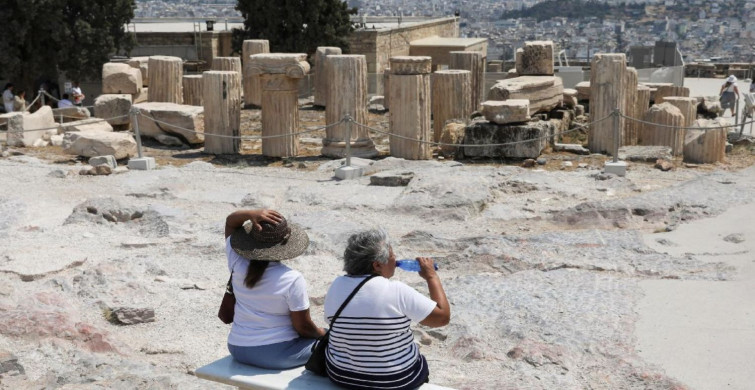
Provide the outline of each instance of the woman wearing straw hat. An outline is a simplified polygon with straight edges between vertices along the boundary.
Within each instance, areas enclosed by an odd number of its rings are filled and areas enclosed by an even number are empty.
[[[720,92],[720,99],[722,110],[722,116],[727,108],[731,110],[733,116],[737,116],[736,109],[736,102],[739,97],[739,91],[736,85],[737,78],[733,75],[730,75],[726,80],[725,84],[722,85]]]
[[[311,354],[311,347],[316,338],[324,334],[324,330],[315,325],[309,314],[309,301],[303,276],[279,261],[296,258],[305,251],[309,243],[308,235],[297,225],[289,224],[281,214],[272,210],[241,210],[228,215],[225,227],[226,251],[236,303],[232,326],[228,339],[228,347],[232,356],[239,362],[269,369],[286,369],[304,365]]]

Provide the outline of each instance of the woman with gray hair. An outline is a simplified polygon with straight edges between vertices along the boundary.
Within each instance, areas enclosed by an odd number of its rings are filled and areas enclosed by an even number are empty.
[[[332,381],[342,387],[353,389],[416,389],[429,380],[429,371],[426,360],[419,352],[410,327],[412,321],[430,327],[446,326],[450,319],[450,307],[432,259],[424,257],[417,258],[421,268],[419,274],[427,283],[430,294],[428,298],[402,282],[388,280],[395,274],[396,260],[386,231],[376,229],[361,232],[350,236],[344,255],[344,268],[346,275],[336,278],[326,296],[324,308],[326,320],[330,322],[345,300],[356,287],[367,278],[371,278],[345,306],[332,324],[326,355],[327,374]]]

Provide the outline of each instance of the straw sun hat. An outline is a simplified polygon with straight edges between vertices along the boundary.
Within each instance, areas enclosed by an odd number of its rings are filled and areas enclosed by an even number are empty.
[[[308,246],[309,240],[307,233],[298,225],[290,224],[284,218],[277,224],[261,221],[262,231],[255,229],[251,221],[247,221],[243,226],[235,230],[230,241],[232,249],[241,256],[249,260],[280,261],[294,258],[302,254]]]

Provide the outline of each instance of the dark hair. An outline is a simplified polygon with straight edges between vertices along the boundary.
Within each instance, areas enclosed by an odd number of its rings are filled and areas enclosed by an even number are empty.
[[[69,98],[69,94],[65,93],[64,93],[62,97],[64,98],[62,99],[67,99]]]
[[[247,288],[253,288],[256,283],[260,280],[264,273],[269,263],[268,261],[254,260],[250,260],[250,262],[246,276],[244,282]]]
[[[13,83],[8,83],[6,84],[4,89],[8,89],[9,88],[14,87]]]

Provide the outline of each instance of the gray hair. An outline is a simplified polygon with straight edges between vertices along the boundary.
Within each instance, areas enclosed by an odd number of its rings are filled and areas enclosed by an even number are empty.
[[[372,229],[354,234],[348,239],[347,247],[344,252],[344,271],[349,275],[364,275],[373,273],[373,268],[372,263],[376,261],[382,264],[387,264],[390,256],[390,251],[391,247],[389,238],[386,232],[382,229]]]

